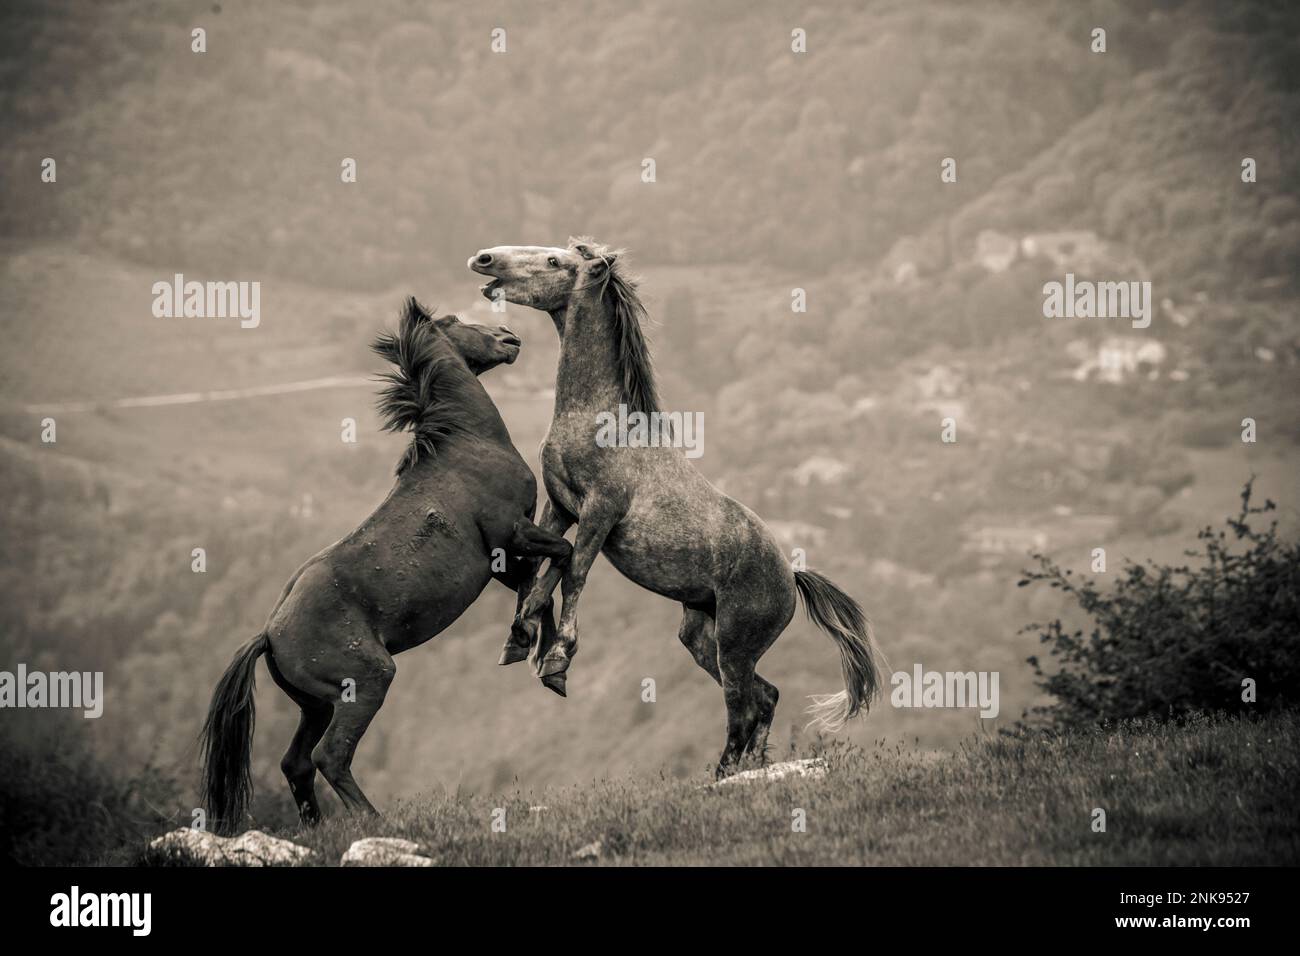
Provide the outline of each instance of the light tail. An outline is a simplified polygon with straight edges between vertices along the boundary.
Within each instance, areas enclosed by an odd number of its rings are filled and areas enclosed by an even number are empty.
[[[859,604],[825,576],[815,571],[795,571],[795,582],[809,618],[834,640],[840,652],[845,690],[830,695],[812,695],[812,704],[807,710],[811,726],[830,732],[840,730],[847,721],[861,712],[866,712],[881,693],[881,675],[884,665],[876,645],[871,624]]]

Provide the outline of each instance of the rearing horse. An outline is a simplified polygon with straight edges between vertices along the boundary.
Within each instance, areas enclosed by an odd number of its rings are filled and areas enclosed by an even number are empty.
[[[814,698],[813,719],[832,730],[868,706],[880,693],[879,670],[869,622],[856,602],[825,577],[813,571],[793,571],[767,527],[751,510],[716,489],[692,467],[680,448],[602,446],[596,442],[598,419],[625,404],[629,413],[660,411],[649,352],[640,324],[645,312],[618,253],[588,240],[571,240],[566,248],[502,246],[482,250],[468,261],[469,269],[492,278],[483,288],[484,295],[548,312],[561,339],[553,419],[540,453],[547,496],[538,525],[558,535],[577,523],[573,554],[542,569],[519,613],[502,656],[503,664],[522,659],[538,644],[538,674],[553,691],[565,693],[565,673],[577,647],[577,606],[591,563],[600,552],[628,579],[684,605],[679,637],[698,663],[722,686],[727,712],[727,737],[717,774],[728,773],[745,754],[763,755],[778,698],[777,688],[754,672],[757,661],[790,623],[799,594],[811,619],[835,640],[841,654],[845,691]],[[562,586],[563,607],[555,641],[538,636],[540,616],[557,582]]]
[[[509,330],[462,323],[455,314],[435,318],[413,299],[408,299],[397,333],[382,333],[372,348],[393,364],[379,406],[388,430],[413,432],[389,496],[356,530],[307,561],[288,582],[262,631],[242,647],[216,687],[203,731],[203,793],[208,812],[222,834],[239,825],[251,794],[250,755],[254,723],[254,675],[257,658],[264,655],[273,680],[301,709],[300,723],[281,765],[304,822],[320,820],[313,779],[319,769],[349,811],[374,811],[349,769],[358,743],[383,702],[396,670],[392,656],[424,643],[455,621],[494,577],[518,591],[521,604],[541,558],[565,559],[572,548],[561,536],[540,531],[531,521],[536,504],[536,479],[512,443],[504,422],[477,375],[516,358],[521,341]],[[543,633],[553,632],[549,608],[543,612]]]

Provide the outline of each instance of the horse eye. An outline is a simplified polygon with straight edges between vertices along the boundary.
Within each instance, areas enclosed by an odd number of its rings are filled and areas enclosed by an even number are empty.
[[[548,264],[552,267],[557,268],[559,267],[559,263],[557,258],[553,256],[548,258]]]

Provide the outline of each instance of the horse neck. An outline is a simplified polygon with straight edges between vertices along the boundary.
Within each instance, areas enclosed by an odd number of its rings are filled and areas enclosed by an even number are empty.
[[[626,401],[614,328],[602,302],[586,296],[574,296],[556,321],[557,326],[563,329],[556,383],[555,411],[589,408],[613,410],[620,403]]]
[[[478,378],[469,368],[462,357],[445,341],[441,346],[442,354],[453,359],[439,373],[452,396],[450,400],[456,407],[455,415],[465,426],[465,431],[476,438],[513,448],[509,433],[497,407]],[[457,441],[459,436],[453,435],[451,441]]]

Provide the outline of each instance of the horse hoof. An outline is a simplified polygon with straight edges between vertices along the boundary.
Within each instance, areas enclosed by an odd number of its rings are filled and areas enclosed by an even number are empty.
[[[570,662],[567,657],[556,657],[546,656],[540,663],[538,677],[545,678],[553,675],[562,676],[569,666]]]
[[[541,677],[542,684],[562,697],[567,697],[566,684],[566,675],[562,672],[549,675]]]
[[[498,663],[500,665],[507,665],[526,660],[531,650],[527,647],[521,646],[512,642],[508,642],[503,648]]]

